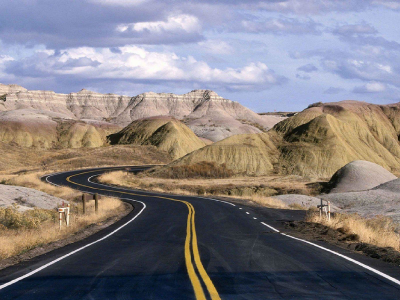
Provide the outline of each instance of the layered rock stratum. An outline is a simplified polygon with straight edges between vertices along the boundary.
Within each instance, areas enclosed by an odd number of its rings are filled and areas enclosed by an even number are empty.
[[[270,128],[285,117],[270,116],[272,117],[261,116],[238,103],[224,98],[209,90],[195,90],[183,95],[178,95],[170,93],[157,93],[149,92],[132,97],[113,94],[103,94],[90,91],[84,89],[76,93],[60,94],[50,91],[31,91],[16,85],[6,85],[0,84],[0,111],[7,111],[19,109],[32,109],[60,113],[77,120],[88,119],[108,122],[123,127],[138,119],[161,115],[174,117],[182,121],[198,136],[215,142],[236,134],[251,133],[259,133]]]
[[[160,117],[154,117],[146,118],[134,121],[122,130],[120,132],[110,135],[109,138],[111,144],[124,144],[147,145],[151,145],[155,146],[159,149],[168,152],[173,159],[179,158],[206,145],[206,143],[198,137],[184,124],[178,120],[172,117],[158,116]]]

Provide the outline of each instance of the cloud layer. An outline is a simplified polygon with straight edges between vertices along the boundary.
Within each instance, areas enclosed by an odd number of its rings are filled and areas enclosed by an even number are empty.
[[[126,91],[131,93],[162,89],[169,92],[187,91],[192,88],[211,88],[226,92],[226,97],[241,99],[256,110],[285,109],[300,109],[318,97],[331,101],[344,97],[372,101],[400,101],[400,47],[397,30],[399,24],[400,2],[388,0],[242,0],[203,1],[187,0],[164,1],[156,0],[92,0],[72,1],[50,0],[23,0],[20,6],[11,1],[4,1],[0,14],[0,81],[25,84],[30,88],[50,88],[69,92],[79,87],[92,87],[101,91],[108,87],[110,92]]]

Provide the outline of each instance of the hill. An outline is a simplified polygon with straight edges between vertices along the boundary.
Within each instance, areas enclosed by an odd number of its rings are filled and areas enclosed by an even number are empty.
[[[84,89],[76,93],[64,94],[59,94],[52,91],[31,91],[16,85],[8,85],[0,84],[0,111],[5,111],[29,108],[39,110],[46,110],[63,114],[75,119],[89,119],[108,122],[123,127],[135,120],[161,115],[174,117],[181,120],[199,136],[215,142],[236,134],[253,133],[259,133],[270,128],[286,117],[278,116],[261,116],[238,103],[224,98],[209,90],[195,90],[183,95],[178,95],[170,93],[157,93],[149,92],[132,97],[113,94],[102,94]]]
[[[107,141],[106,136],[117,131],[121,128],[111,123],[88,120],[77,120],[63,114],[49,111],[30,109],[19,109],[10,111],[0,112],[0,141],[6,143],[23,147],[32,147],[44,149],[55,148],[75,148],[88,147],[90,148],[103,146]]]
[[[207,144],[195,135],[186,125],[172,117],[163,117],[154,117],[142,119],[133,122],[117,133],[110,135],[109,138],[111,144],[124,144],[147,145],[151,145],[155,146],[159,149],[168,152],[174,160],[202,147],[203,147]]]
[[[210,145],[195,151],[178,160],[171,163],[168,167],[184,165],[193,165],[203,161],[212,162],[219,164],[225,164],[226,168],[230,169],[236,174],[259,175],[264,175],[273,172],[274,166],[278,161],[279,153],[277,146],[280,137],[273,133],[262,133],[260,134],[250,134],[236,135]]]
[[[244,172],[248,174],[292,174],[317,178],[329,178],[339,169],[348,163],[357,160],[363,160],[375,163],[394,173],[398,173],[400,169],[400,146],[399,142],[400,128],[400,104],[384,105],[377,105],[356,101],[343,101],[338,103],[315,104],[301,112],[276,124],[268,133],[235,136],[198,150],[183,158],[173,163],[173,165],[180,165],[191,164],[197,161],[206,161],[218,163],[226,162],[228,167],[237,172]],[[252,155],[259,158],[251,159]]]

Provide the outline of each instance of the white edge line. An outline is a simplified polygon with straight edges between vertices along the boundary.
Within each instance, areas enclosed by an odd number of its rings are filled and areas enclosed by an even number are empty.
[[[106,239],[114,234],[133,221],[144,211],[146,207],[145,203],[142,202],[137,200],[125,198],[118,198],[121,199],[138,202],[143,204],[143,207],[137,215],[136,215],[130,220],[113,231],[105,236],[93,242],[75,250],[44,265],[24,275],[6,283],[2,285],[0,285],[0,290],[33,275],[34,274],[60,261],[80,251],[97,243]],[[46,178],[47,182],[52,183],[47,180],[49,176]]]
[[[260,223],[263,224],[265,226],[266,226],[271,229],[274,230],[274,231],[279,233],[280,231],[269,225],[263,222]]]
[[[237,206],[234,204],[226,201],[209,198],[197,196],[194,196],[188,195],[188,197],[203,199],[220,202],[231,205],[232,206]],[[107,185],[91,181],[92,178],[98,176],[98,174],[94,175],[93,175],[88,178],[88,182],[90,182],[90,183],[111,188],[114,188],[111,186]],[[174,195],[162,193],[154,192],[148,192],[149,193],[156,194],[164,196],[174,196]],[[122,188],[119,187],[114,187],[123,190],[131,192],[135,190]],[[147,191],[144,190],[143,192],[147,192]],[[183,196],[181,195],[176,195],[179,196]]]
[[[344,255],[337,252],[324,247],[306,240],[294,237],[290,235],[283,233],[271,226],[263,222],[260,223],[279,233],[282,235],[295,240],[303,242],[323,250],[333,254],[351,262],[368,270],[383,277],[388,280],[398,285],[400,285],[400,280],[399,280],[371,267],[356,260]]]
[[[305,240],[291,236],[287,234],[284,233],[280,233],[283,235],[296,240],[306,243],[326,251],[345,259],[366,269],[381,276],[398,285],[400,285],[400,281],[382,272],[360,262],[356,260],[339,253],[329,249]]]

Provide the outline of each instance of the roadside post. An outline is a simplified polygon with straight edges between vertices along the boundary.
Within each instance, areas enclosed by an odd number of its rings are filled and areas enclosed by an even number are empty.
[[[331,212],[330,201],[325,200],[321,199],[320,198],[321,202],[319,206],[318,204],[317,207],[319,210],[320,218],[322,218],[323,213],[324,213],[326,217],[330,222],[331,216]],[[324,205],[324,200],[327,203],[325,204]]]
[[[331,212],[330,201],[328,201],[328,218],[329,222],[331,218]]]
[[[83,210],[83,214],[86,214],[86,195],[84,194],[82,194],[82,198]]]
[[[96,194],[94,194],[95,206],[95,212],[98,213],[98,202],[99,196],[96,192]]]
[[[68,204],[67,207],[64,207],[58,208],[59,216],[59,228],[61,231],[63,220],[63,216],[64,214],[64,219],[67,227],[69,226],[70,222],[70,204]]]

